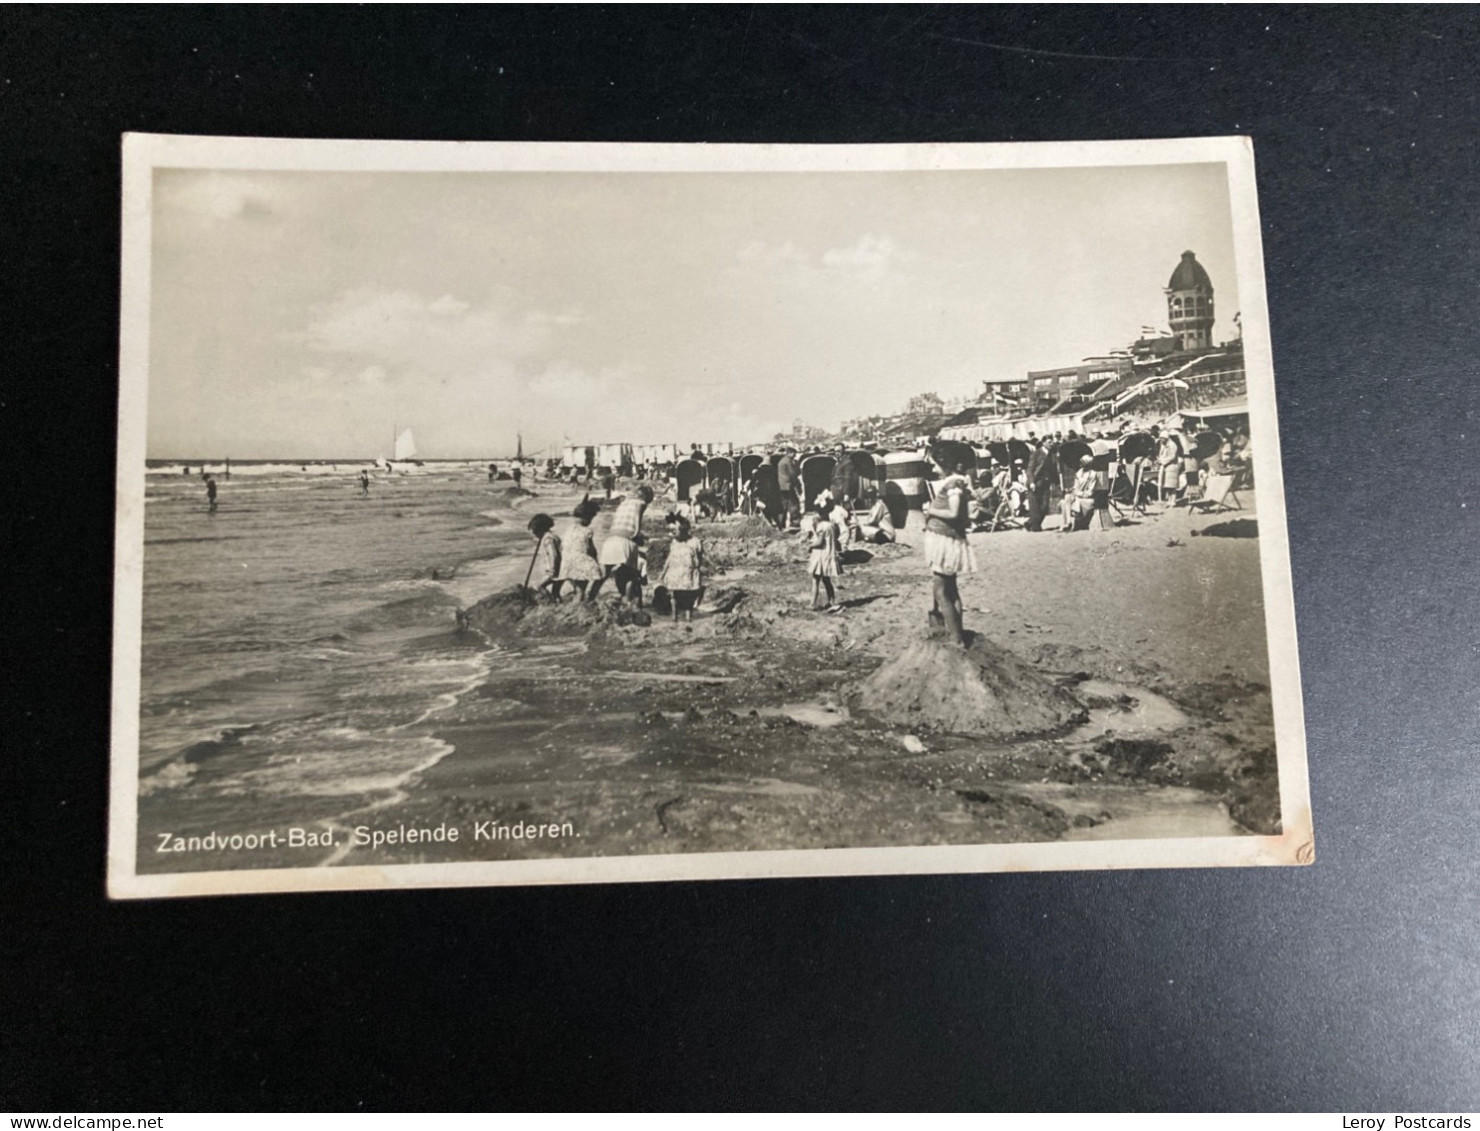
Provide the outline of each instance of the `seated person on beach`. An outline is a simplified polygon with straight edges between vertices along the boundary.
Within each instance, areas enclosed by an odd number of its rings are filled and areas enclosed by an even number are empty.
[[[882,544],[896,542],[897,531],[887,507],[881,497],[876,497],[871,508],[861,524],[857,528],[861,540],[868,543]]]
[[[1093,456],[1083,455],[1070,491],[1061,501],[1061,533],[1088,529],[1090,520],[1095,508],[1095,499],[1099,485],[1099,478],[1093,467]]]
[[[673,619],[677,621],[682,612],[686,621],[692,621],[693,613],[702,593],[703,550],[701,542],[692,536],[689,522],[681,516],[674,514],[669,516],[667,523],[672,534],[662,582],[670,594]]]
[[[563,550],[561,581],[568,583],[578,594],[578,599],[587,601],[594,597],[595,585],[603,576],[602,568],[598,562],[591,523],[600,508],[598,504],[586,497],[572,511],[574,521],[568,529]],[[558,585],[555,594],[560,595]]]
[[[559,537],[553,534],[554,521],[548,514],[540,513],[533,516],[527,527],[538,544],[529,574],[528,588],[538,597],[557,599],[561,564],[561,546]]]
[[[845,545],[858,540],[858,525],[852,512],[842,502],[835,502],[829,515],[830,520],[838,527],[841,544]]]
[[[598,558],[603,570],[603,580],[608,577],[613,578],[621,596],[631,599],[640,608],[642,603],[642,576],[640,564],[641,527],[642,517],[653,496],[651,488],[645,484],[639,486],[636,492],[622,501],[615,513],[607,536],[602,545]],[[592,587],[593,595],[602,582],[597,580]]]

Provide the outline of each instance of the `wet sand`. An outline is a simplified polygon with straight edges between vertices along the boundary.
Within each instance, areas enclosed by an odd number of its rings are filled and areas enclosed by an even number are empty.
[[[1208,516],[1159,507],[1112,530],[1067,534],[1013,530],[972,536],[981,571],[961,578],[967,628],[1001,647],[1083,708],[1071,723],[1035,737],[995,742],[847,709],[858,685],[902,649],[929,637],[930,581],[912,534],[892,546],[855,548],[845,560],[840,613],[811,612],[803,543],[738,516],[698,526],[710,565],[705,599],[691,625],[621,609],[609,591],[592,606],[528,607],[506,600],[522,563],[507,560],[471,581],[497,597],[471,609],[469,620],[496,650],[494,669],[484,684],[434,720],[431,733],[456,748],[405,790],[404,800],[362,817],[372,829],[458,827],[458,845],[424,843],[340,849],[335,863],[380,863],[1084,839],[1271,834],[1279,825],[1254,493],[1245,492],[1240,513]],[[566,514],[577,496],[545,486],[525,508]],[[645,523],[656,565],[666,549],[660,498]]]

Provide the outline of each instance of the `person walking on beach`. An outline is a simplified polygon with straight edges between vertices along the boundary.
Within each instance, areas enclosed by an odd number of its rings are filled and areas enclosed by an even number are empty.
[[[633,495],[626,498],[619,504],[597,558],[603,569],[603,578],[592,585],[592,594],[608,576],[613,579],[621,596],[630,599],[640,608],[642,603],[642,577],[639,566],[640,550],[642,541],[641,524],[647,505],[652,501],[653,493],[649,486],[641,484]]]
[[[216,481],[212,475],[208,474],[205,477],[208,505],[208,512],[214,514],[217,509],[217,497],[218,489]]]
[[[572,512],[574,520],[566,534],[562,571],[562,580],[569,583],[578,593],[578,600],[589,601],[595,596],[595,586],[604,575],[598,560],[591,523],[600,506],[587,498],[578,503]]]
[[[359,475],[359,484],[362,497],[368,497],[370,486],[370,479],[367,470],[362,469]]]
[[[520,488],[522,480],[522,468],[516,463],[512,470],[512,478],[516,489]]]
[[[548,514],[540,513],[533,516],[528,525],[528,529],[537,542],[537,547],[528,577],[527,586],[536,596],[556,599],[561,567],[561,540],[553,533],[554,521]]]
[[[842,608],[837,602],[833,579],[841,575],[838,526],[827,516],[828,504],[820,503],[815,507],[816,521],[810,536],[808,570],[813,582],[812,603],[811,608],[815,611],[839,612]],[[824,590],[826,595],[825,606],[822,600]]]
[[[663,583],[669,591],[673,618],[676,624],[681,612],[689,623],[702,592],[703,549],[700,540],[692,537],[690,523],[682,515],[673,514],[669,521],[672,537],[664,570]]]
[[[959,573],[976,572],[977,566],[973,550],[966,538],[970,493],[964,464],[956,464],[953,473],[938,485],[935,498],[925,509],[924,549],[926,562],[932,573],[932,622],[938,617],[956,643],[964,647],[967,643],[963,620],[964,611],[957,580]]]

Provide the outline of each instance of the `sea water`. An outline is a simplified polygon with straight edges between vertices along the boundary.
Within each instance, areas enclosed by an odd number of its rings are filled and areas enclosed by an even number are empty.
[[[218,507],[211,513],[200,477],[151,469],[146,488],[140,716],[140,871],[171,866],[146,849],[161,831],[243,830],[313,822],[329,824],[350,813],[396,802],[409,781],[452,750],[432,734],[437,715],[482,680],[495,656],[483,641],[456,631],[455,610],[483,595],[522,564],[530,542],[524,527],[534,501],[509,497],[509,482],[488,483],[486,469],[464,466],[373,476],[368,497],[361,493],[356,466],[258,466],[217,473]]]

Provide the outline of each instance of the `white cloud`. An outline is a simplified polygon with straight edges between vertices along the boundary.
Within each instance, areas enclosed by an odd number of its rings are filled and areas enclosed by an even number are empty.
[[[854,244],[826,249],[818,253],[807,252],[791,242],[772,244],[756,241],[746,244],[735,253],[736,271],[768,271],[784,281],[795,284],[874,283],[884,278],[892,265],[901,258],[894,242],[888,238],[865,232]]]
[[[442,377],[479,373],[490,366],[527,358],[546,348],[550,339],[550,323],[542,315],[514,316],[492,301],[479,307],[449,294],[432,299],[408,292],[361,289],[347,292],[325,307],[298,338],[315,351],[364,359],[388,371]]]
[[[794,244],[789,242],[778,245],[770,245],[760,241],[753,241],[736,252],[736,260],[745,264],[809,266],[811,262],[808,255]]]
[[[840,274],[868,281],[883,277],[895,255],[895,245],[887,238],[864,234],[857,243],[849,247],[829,249],[822,254],[821,260],[824,267]]]
[[[624,367],[610,368],[593,373],[566,361],[555,361],[528,383],[528,391],[536,397],[548,402],[556,402],[570,406],[601,402],[618,390],[630,379],[632,373]],[[606,411],[608,406],[602,405],[601,410]]]

